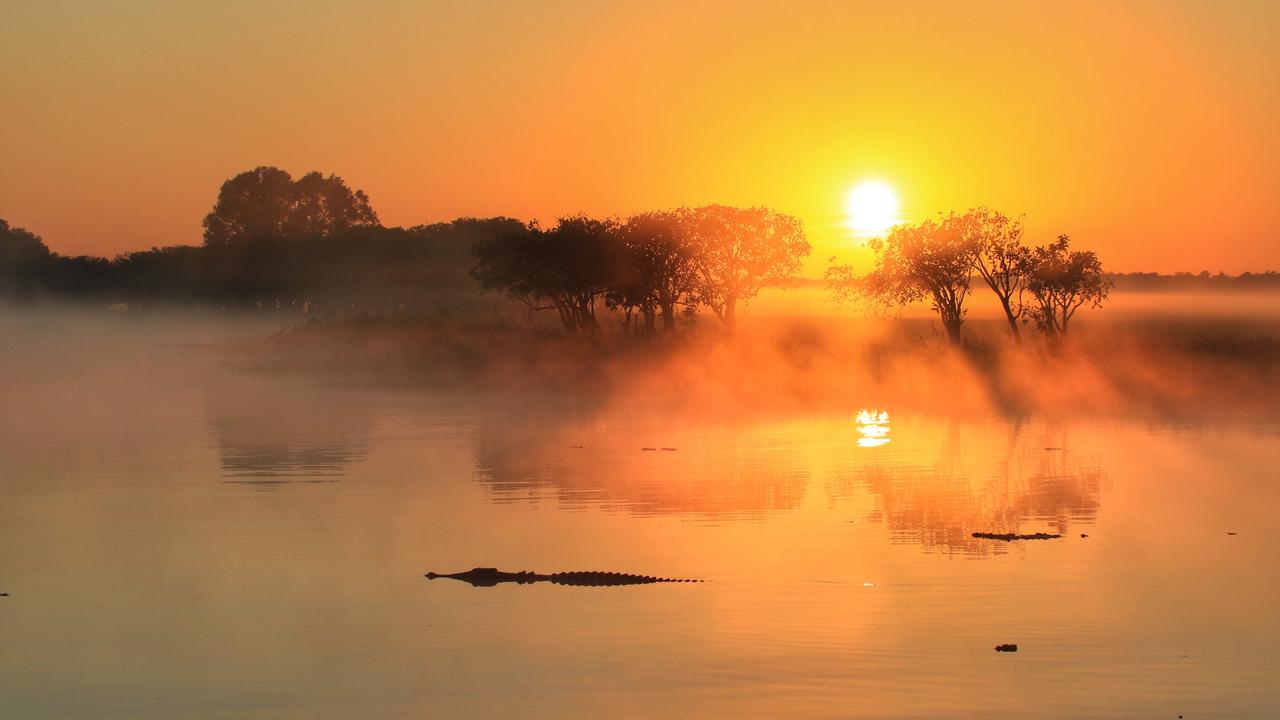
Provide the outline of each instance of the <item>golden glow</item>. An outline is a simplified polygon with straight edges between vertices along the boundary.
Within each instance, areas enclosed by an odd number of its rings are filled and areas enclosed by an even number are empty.
[[[582,4],[565,0],[489,3],[377,3],[377,10],[332,0],[310,2],[304,23],[290,4],[231,0],[210,5],[81,2],[14,3],[22,12],[6,13],[7,43],[0,50],[0,84],[13,111],[0,118],[6,163],[0,164],[0,217],[42,235],[56,252],[101,255],[201,240],[201,222],[225,179],[260,164],[336,173],[368,193],[383,222],[400,226],[495,214],[544,221],[577,212],[603,217],[713,202],[768,206],[801,218],[814,249],[804,274],[820,277],[833,254],[865,271],[873,264],[871,252],[851,242],[843,205],[852,183],[889,172],[910,221],[984,204],[1027,219],[1027,238],[1040,242],[1065,232],[1115,270],[1255,271],[1280,266],[1280,178],[1271,159],[1280,154],[1280,94],[1275,93],[1277,3],[1232,3],[1230,13],[1211,3],[1024,3],[1013,13],[1006,4],[845,2],[762,5],[741,13],[728,1]],[[1208,251],[1205,238],[1230,238]]]
[[[897,196],[892,187],[880,180],[863,181],[850,191],[846,201],[847,224],[859,237],[866,237],[880,235],[899,222],[899,204]]]

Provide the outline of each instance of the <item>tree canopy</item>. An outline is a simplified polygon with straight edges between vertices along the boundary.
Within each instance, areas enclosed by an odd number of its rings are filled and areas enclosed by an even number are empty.
[[[1070,237],[1061,234],[1054,243],[1031,250],[1031,261],[1026,281],[1028,293],[1034,301],[1027,309],[1039,328],[1051,338],[1060,338],[1067,334],[1070,320],[1082,306],[1099,307],[1106,299],[1114,283],[1104,275],[1100,261],[1093,251],[1070,251]]]
[[[603,298],[607,306],[621,308],[628,327],[635,310],[645,319],[641,332],[653,333],[657,314],[662,312],[664,332],[676,328],[676,307],[708,306],[729,327],[733,327],[737,304],[756,295],[764,285],[792,277],[809,248],[798,219],[763,208],[742,209],[718,206],[639,214],[623,222],[582,217],[562,218],[554,228],[544,230],[535,223],[492,238],[476,248],[477,264],[473,273],[485,289],[500,290],[533,310],[556,310],[567,331],[593,330],[597,325],[596,302]]]
[[[377,226],[379,222],[366,194],[359,190],[351,190],[342,178],[313,171],[294,181],[288,172],[274,167],[263,166],[239,174],[223,183],[213,208],[203,221],[205,246],[232,247],[309,236],[323,236],[357,227]]]
[[[694,247],[685,239],[683,214],[672,211],[657,211],[631,216],[621,228],[623,242],[627,255],[629,276],[614,296],[613,303],[617,306],[639,308],[645,318],[646,330],[652,333],[655,316],[660,312],[664,331],[672,331],[676,325],[676,306],[693,307],[697,301],[697,291]]]
[[[737,303],[754,298],[764,286],[791,278],[800,270],[802,262],[811,250],[799,219],[764,207],[740,208],[719,205],[709,205],[682,212],[694,255],[694,280],[699,301],[709,307],[729,329],[735,327]]]
[[[973,268],[997,297],[1000,302],[1013,338],[1020,342],[1021,337],[1019,321],[1023,313],[1022,297],[1031,260],[1028,248],[1022,243],[1023,222],[987,208],[976,208],[955,219],[961,224],[966,243],[971,246]]]
[[[0,219],[0,293],[18,297],[28,295],[41,285],[54,257],[39,236],[20,228],[12,227],[4,219]]]
[[[952,344],[959,344],[965,312],[964,303],[969,294],[975,248],[965,224],[959,217],[952,215],[933,221],[895,226],[886,237],[873,239],[869,244],[876,254],[876,268],[865,277],[858,277],[849,266],[834,266],[827,271],[828,284],[839,298],[857,294],[884,305],[903,305],[929,298],[934,311],[938,313]]]
[[[532,310],[555,310],[567,332],[592,331],[597,328],[596,303],[622,276],[622,256],[617,223],[578,216],[560,218],[555,228],[543,229],[535,221],[497,234],[475,245],[476,264],[472,273],[484,289],[501,291]]]

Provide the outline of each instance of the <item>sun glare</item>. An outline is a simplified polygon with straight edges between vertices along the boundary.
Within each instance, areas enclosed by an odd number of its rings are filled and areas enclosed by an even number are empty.
[[[899,222],[898,211],[898,199],[892,187],[881,181],[864,181],[856,186],[850,191],[846,201],[847,225],[856,235],[865,237],[879,235]]]
[[[885,411],[864,410],[860,410],[856,418],[857,430],[862,437],[858,438],[857,443],[858,447],[876,447],[887,444],[891,441],[889,437],[890,430],[889,423],[889,414]]]

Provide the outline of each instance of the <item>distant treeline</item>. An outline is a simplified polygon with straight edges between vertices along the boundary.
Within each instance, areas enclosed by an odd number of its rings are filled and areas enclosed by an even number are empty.
[[[1228,275],[1222,272],[1212,274],[1207,271],[1196,274],[1185,272],[1170,274],[1140,272],[1109,274],[1117,289],[1140,291],[1228,291],[1273,290],[1280,289],[1280,272],[1272,271],[1258,273],[1246,272],[1239,275]]]
[[[123,254],[112,259],[82,256],[70,257],[50,253],[38,239],[28,234],[17,253],[11,238],[24,232],[0,225],[0,294],[18,300],[57,299],[99,303],[121,303],[137,309],[153,306],[197,305],[230,308],[291,308],[301,312],[473,309],[484,302],[469,272],[474,263],[470,250],[478,241],[521,223],[502,218],[473,219],[409,228],[365,227],[231,247],[175,246]]]
[[[487,314],[502,306],[555,316],[567,332],[594,332],[606,312],[625,329],[646,334],[674,329],[679,319],[707,310],[727,326],[734,325],[737,307],[765,287],[809,284],[797,275],[810,248],[798,219],[766,208],[736,208],[719,205],[644,213],[623,219],[563,218],[550,228],[509,218],[468,219],[406,228],[382,226],[365,193],[349,188],[340,177],[313,172],[296,179],[278,168],[260,167],[226,180],[205,220],[203,245],[154,248],[109,258],[56,255],[35,234],[0,221],[0,300],[46,299],[121,304],[134,308],[181,305],[328,314],[444,311],[461,317]],[[1012,295],[1051,287],[1041,275],[1069,259],[1092,259],[1084,276],[1104,291],[1112,283],[1121,290],[1242,290],[1280,287],[1280,273],[1208,274],[1103,273],[1091,254],[1069,251],[1061,238],[1059,252],[1037,259],[1036,250],[1020,247],[1021,225],[998,215],[970,213],[916,226],[901,226],[877,246],[878,270],[862,279],[846,268],[825,281],[897,301],[933,295],[935,306],[949,309],[956,338],[971,277],[977,272],[1000,289],[1016,336],[1020,306]],[[989,254],[1001,262],[993,280],[980,261]],[[1037,310],[1028,315],[1039,322],[1045,314]]]
[[[13,300],[51,299],[124,304],[133,307],[192,305],[234,308],[277,308],[308,312],[325,312],[447,309],[469,311],[485,303],[470,272],[474,265],[473,247],[493,237],[525,227],[518,221],[506,218],[471,219],[407,228],[381,227],[363,192],[349,190],[341,178],[311,173],[295,181],[281,169],[259,168],[225,182],[213,209],[204,220],[205,236],[202,246],[173,246],[128,253],[110,259],[86,256],[70,257],[52,253],[38,236],[0,220],[0,296]]]
[[[566,332],[592,331],[599,326],[598,312],[613,311],[624,329],[645,333],[674,329],[678,316],[706,308],[731,327],[738,303],[751,298],[764,286],[793,278],[810,249],[798,219],[763,208],[707,207],[641,214],[624,220],[566,217],[550,228],[506,218],[470,219],[408,228],[382,227],[364,192],[351,190],[340,177],[312,172],[296,180],[283,170],[264,166],[227,180],[204,224],[204,245],[163,247],[106,258],[52,254],[38,236],[0,221],[0,297],[121,303],[133,308],[180,305],[274,309],[307,313],[435,311],[473,315],[505,302],[530,311],[554,311]]]
[[[1115,289],[1123,291],[1143,291],[1147,292],[1276,290],[1280,290],[1280,271],[1244,272],[1238,275],[1230,275],[1220,271],[1216,273],[1203,271],[1198,273],[1182,272],[1167,274],[1150,272],[1104,273],[1105,277],[1113,282]],[[824,288],[830,283],[824,278],[797,277],[775,285],[779,287],[803,287]]]

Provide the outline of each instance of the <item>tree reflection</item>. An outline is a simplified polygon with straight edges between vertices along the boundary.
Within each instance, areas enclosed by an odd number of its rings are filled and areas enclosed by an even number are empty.
[[[536,417],[493,419],[480,425],[475,440],[475,475],[496,502],[554,502],[559,508],[593,508],[644,515],[700,515],[720,517],[752,517],[800,506],[810,474],[789,455],[753,445],[753,439],[740,436],[740,428],[699,428],[697,443],[673,448],[671,437],[687,436],[687,432],[637,429],[624,431],[596,426],[590,417],[556,419]],[[652,452],[640,449],[652,445]]]
[[[346,474],[349,466],[364,459],[374,415],[371,407],[355,393],[317,392],[287,384],[249,383],[224,383],[210,390],[206,402],[207,423],[219,455],[224,481],[268,486],[292,482],[316,482],[333,481]]]
[[[967,461],[966,445],[953,421],[930,462],[919,464],[892,462],[893,457],[839,473],[828,485],[829,496],[846,497],[866,488],[878,497],[878,509],[867,519],[887,525],[893,542],[918,543],[931,551],[997,554],[1009,551],[1009,545],[972,537],[973,532],[1024,533],[1042,529],[1068,537],[1073,523],[1093,522],[1099,512],[1103,470],[1072,453],[1060,439],[1054,445],[1045,433],[1031,434],[1021,425],[1012,426],[1005,454],[992,464],[972,466]]]

